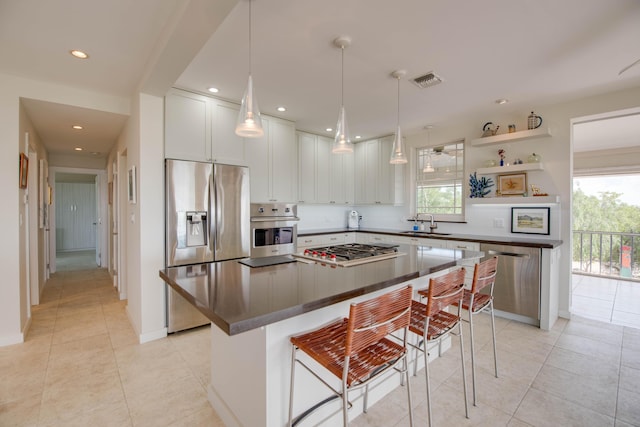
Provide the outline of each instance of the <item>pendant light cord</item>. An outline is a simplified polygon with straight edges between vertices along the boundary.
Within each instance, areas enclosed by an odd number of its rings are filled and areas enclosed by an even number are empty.
[[[398,77],[397,80],[397,121],[398,129],[400,126],[400,77]]]
[[[252,0],[249,0],[249,32],[248,30],[249,38],[249,75],[253,74],[252,73]]]
[[[344,107],[344,45],[342,45],[341,48],[341,106]]]

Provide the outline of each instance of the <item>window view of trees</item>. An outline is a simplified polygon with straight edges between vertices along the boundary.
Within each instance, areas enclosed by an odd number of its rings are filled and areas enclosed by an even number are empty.
[[[640,207],[620,201],[622,193],[611,191],[600,192],[598,196],[588,195],[578,186],[574,186],[573,199],[573,271],[581,271],[590,273],[640,279]]]

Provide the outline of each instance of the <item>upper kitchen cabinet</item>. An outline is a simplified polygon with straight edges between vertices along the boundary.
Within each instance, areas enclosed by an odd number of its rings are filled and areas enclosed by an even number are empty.
[[[389,163],[393,142],[393,136],[371,140],[355,144],[355,196],[356,204],[375,204],[398,205],[403,204],[404,182],[404,165],[393,165]]]
[[[295,128],[292,122],[271,117],[266,117],[262,116],[264,134],[263,138],[245,139],[245,152],[246,164],[250,167],[251,185],[251,202],[291,202],[297,200],[297,153]]]
[[[211,149],[210,142],[211,138],[210,101],[207,97],[183,91],[173,89],[165,96],[165,158],[199,161],[208,161],[211,157]]]
[[[236,104],[172,88],[165,98],[165,158],[222,163],[229,164],[246,165],[245,154],[245,139],[235,134],[236,122],[240,107]]]
[[[298,198],[298,203],[335,204],[352,204],[354,200],[353,166],[354,158],[353,153],[337,154],[331,154],[333,139],[304,132],[297,132],[298,144],[298,171],[299,175]]]
[[[210,103],[211,107],[212,134],[211,143],[211,160],[217,163],[240,165],[245,165],[245,139],[235,134],[235,130],[240,108],[239,105],[215,99],[211,99]]]

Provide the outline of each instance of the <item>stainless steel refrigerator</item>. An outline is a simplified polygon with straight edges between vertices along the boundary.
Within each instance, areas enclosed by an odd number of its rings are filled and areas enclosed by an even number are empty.
[[[167,267],[179,266],[250,257],[250,194],[249,171],[247,167],[229,165],[167,159],[165,163],[166,213],[166,247],[165,258]],[[170,333],[206,324],[210,321],[167,285],[167,328]]]

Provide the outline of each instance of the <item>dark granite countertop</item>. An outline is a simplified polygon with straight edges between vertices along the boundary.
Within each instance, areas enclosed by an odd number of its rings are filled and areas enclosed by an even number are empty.
[[[545,249],[552,249],[560,246],[563,242],[559,240],[533,239],[518,238],[511,236],[502,237],[464,234],[453,233],[449,234],[431,234],[427,232],[416,232],[386,229],[366,228],[360,228],[356,230],[345,228],[338,228],[336,229],[323,229],[298,231],[298,237],[349,232],[358,232],[384,234],[390,235],[418,237],[457,241],[465,241],[483,243],[509,245],[527,247],[535,247]]]
[[[452,267],[464,260],[482,257],[482,252],[462,250],[445,249],[408,245],[399,245],[400,257],[348,267],[337,267],[314,262],[297,262],[257,268],[252,268],[233,260],[162,269],[159,273],[161,278],[227,334],[233,335],[273,323],[411,280]]]

